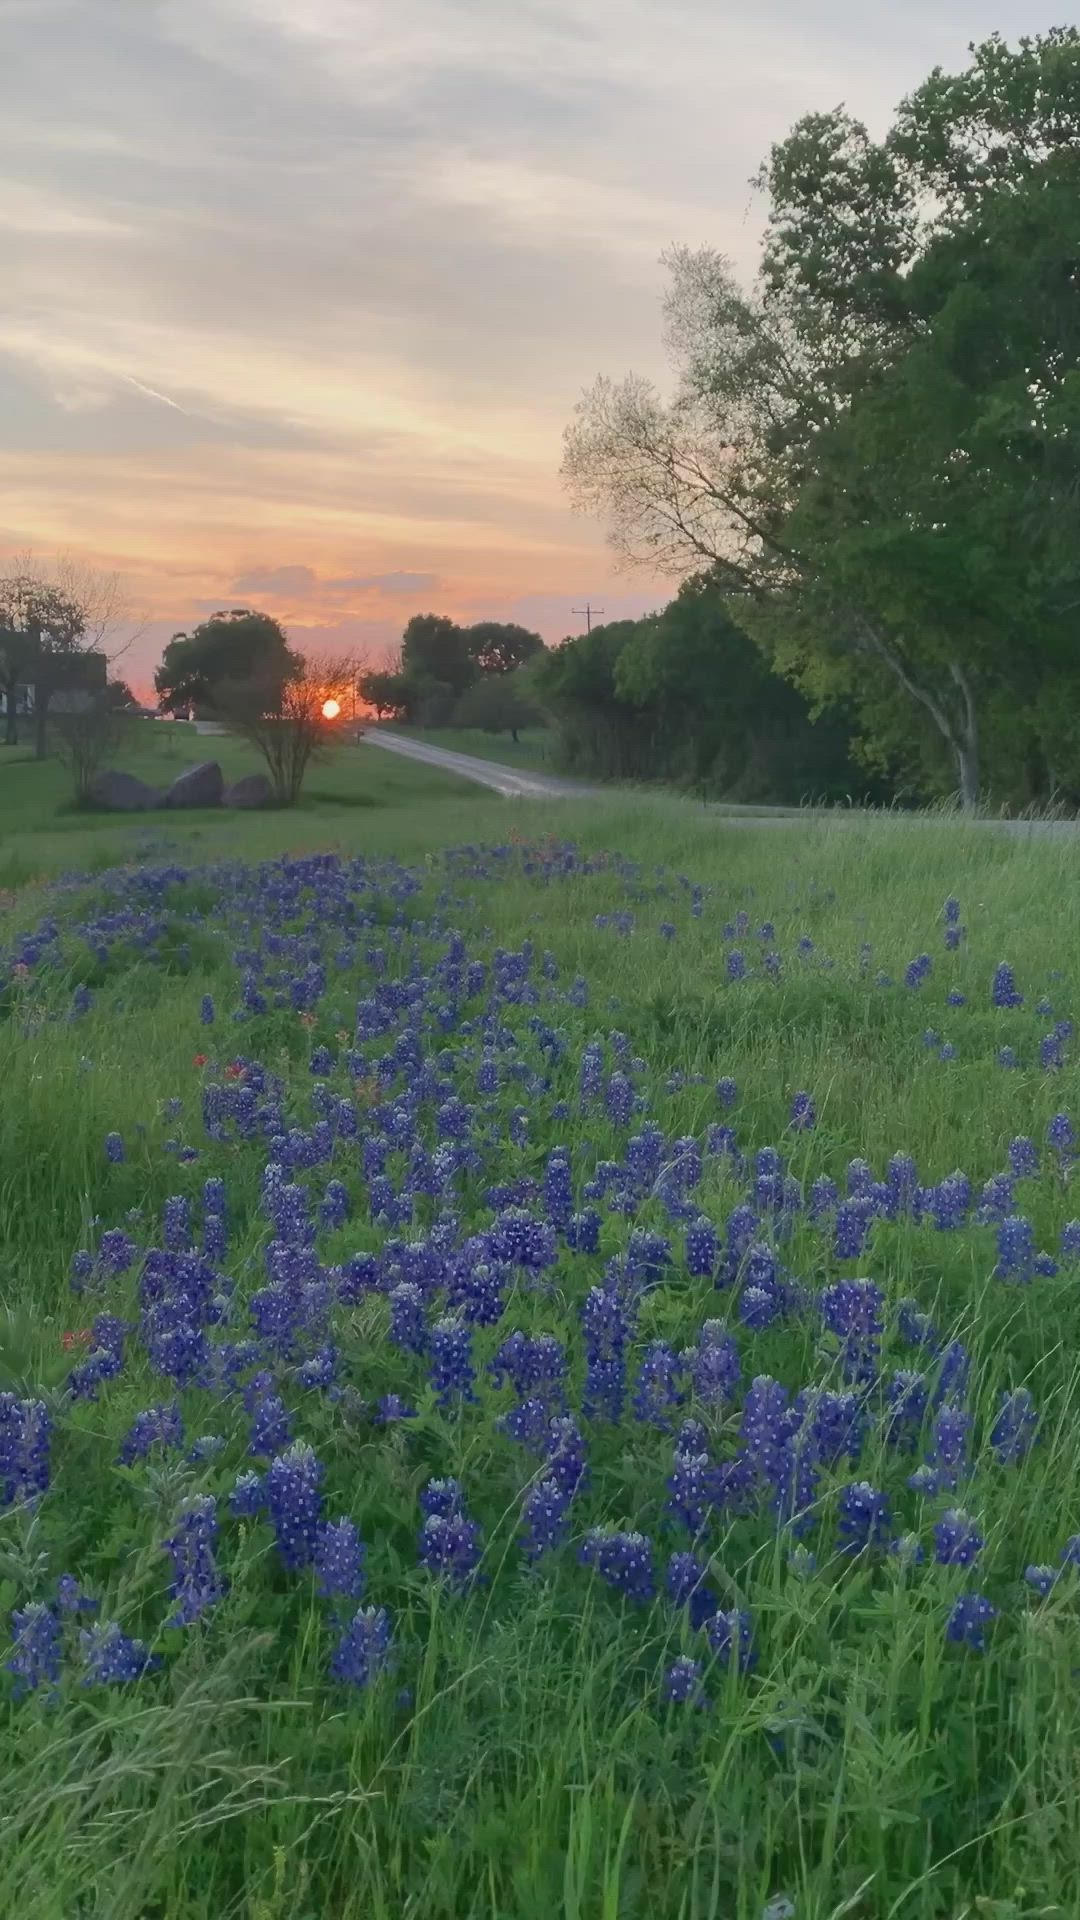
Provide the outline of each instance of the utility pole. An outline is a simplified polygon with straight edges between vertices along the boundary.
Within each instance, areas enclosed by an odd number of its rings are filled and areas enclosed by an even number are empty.
[[[584,609],[571,609],[575,616],[584,616],[587,621],[587,633],[591,633],[591,624],[593,615],[603,615],[604,609],[593,609],[588,601]]]

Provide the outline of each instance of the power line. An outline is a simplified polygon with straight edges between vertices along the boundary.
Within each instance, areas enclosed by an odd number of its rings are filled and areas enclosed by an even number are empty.
[[[585,608],[577,609],[571,609],[575,616],[582,616],[586,618],[587,622],[587,632],[591,634],[591,623],[594,615],[604,615],[604,608],[594,609],[588,601]]]

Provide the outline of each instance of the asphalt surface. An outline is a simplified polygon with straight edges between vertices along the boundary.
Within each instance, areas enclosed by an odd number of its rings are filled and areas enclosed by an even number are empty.
[[[516,769],[478,757],[430,745],[384,732],[376,728],[365,730],[364,742],[458,775],[490,789],[505,797],[528,798],[579,798],[594,797],[598,791],[597,787],[551,775]]]
[[[720,802],[695,803],[722,816],[725,826],[756,828],[783,827],[795,822],[821,821],[834,826],[874,817],[914,828],[936,821],[993,830],[1019,840],[1060,839],[1075,841],[1080,833],[1080,821],[1069,819],[1003,819],[984,816],[975,819],[929,813],[870,813],[857,809],[737,807]],[[396,735],[373,727],[365,729],[364,742],[457,774],[507,798],[544,799],[597,798],[613,789],[512,767]],[[658,803],[689,805],[696,804],[673,795],[655,794]]]

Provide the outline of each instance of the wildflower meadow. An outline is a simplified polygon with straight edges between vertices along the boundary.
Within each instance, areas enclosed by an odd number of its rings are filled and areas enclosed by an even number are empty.
[[[115,864],[16,890],[0,921],[0,1909],[32,1919],[357,1920],[938,1920],[1080,1912],[1076,1795],[1080,1724],[1080,1234],[1076,846],[943,824],[850,820],[740,829],[671,801],[504,807],[480,800],[388,813],[327,851],[251,846],[118,838]]]

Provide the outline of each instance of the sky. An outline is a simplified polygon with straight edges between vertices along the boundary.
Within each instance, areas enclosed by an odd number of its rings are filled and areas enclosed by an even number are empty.
[[[223,605],[254,604],[276,614],[306,651],[361,650],[380,664],[416,611],[521,621],[553,640],[581,628],[584,602],[621,617],[664,604],[672,585],[617,570],[599,525],[572,513],[559,479],[562,432],[581,393],[600,372],[663,378],[661,253],[674,242],[717,247],[751,277],[765,211],[749,182],[768,149],[802,113],[843,104],[881,133],[896,102],[937,64],[960,69],[970,40],[1049,27],[1016,0],[541,0],[0,0],[4,109],[0,117],[0,556],[65,554],[120,577],[140,632],[122,671],[145,691],[165,639]]]

